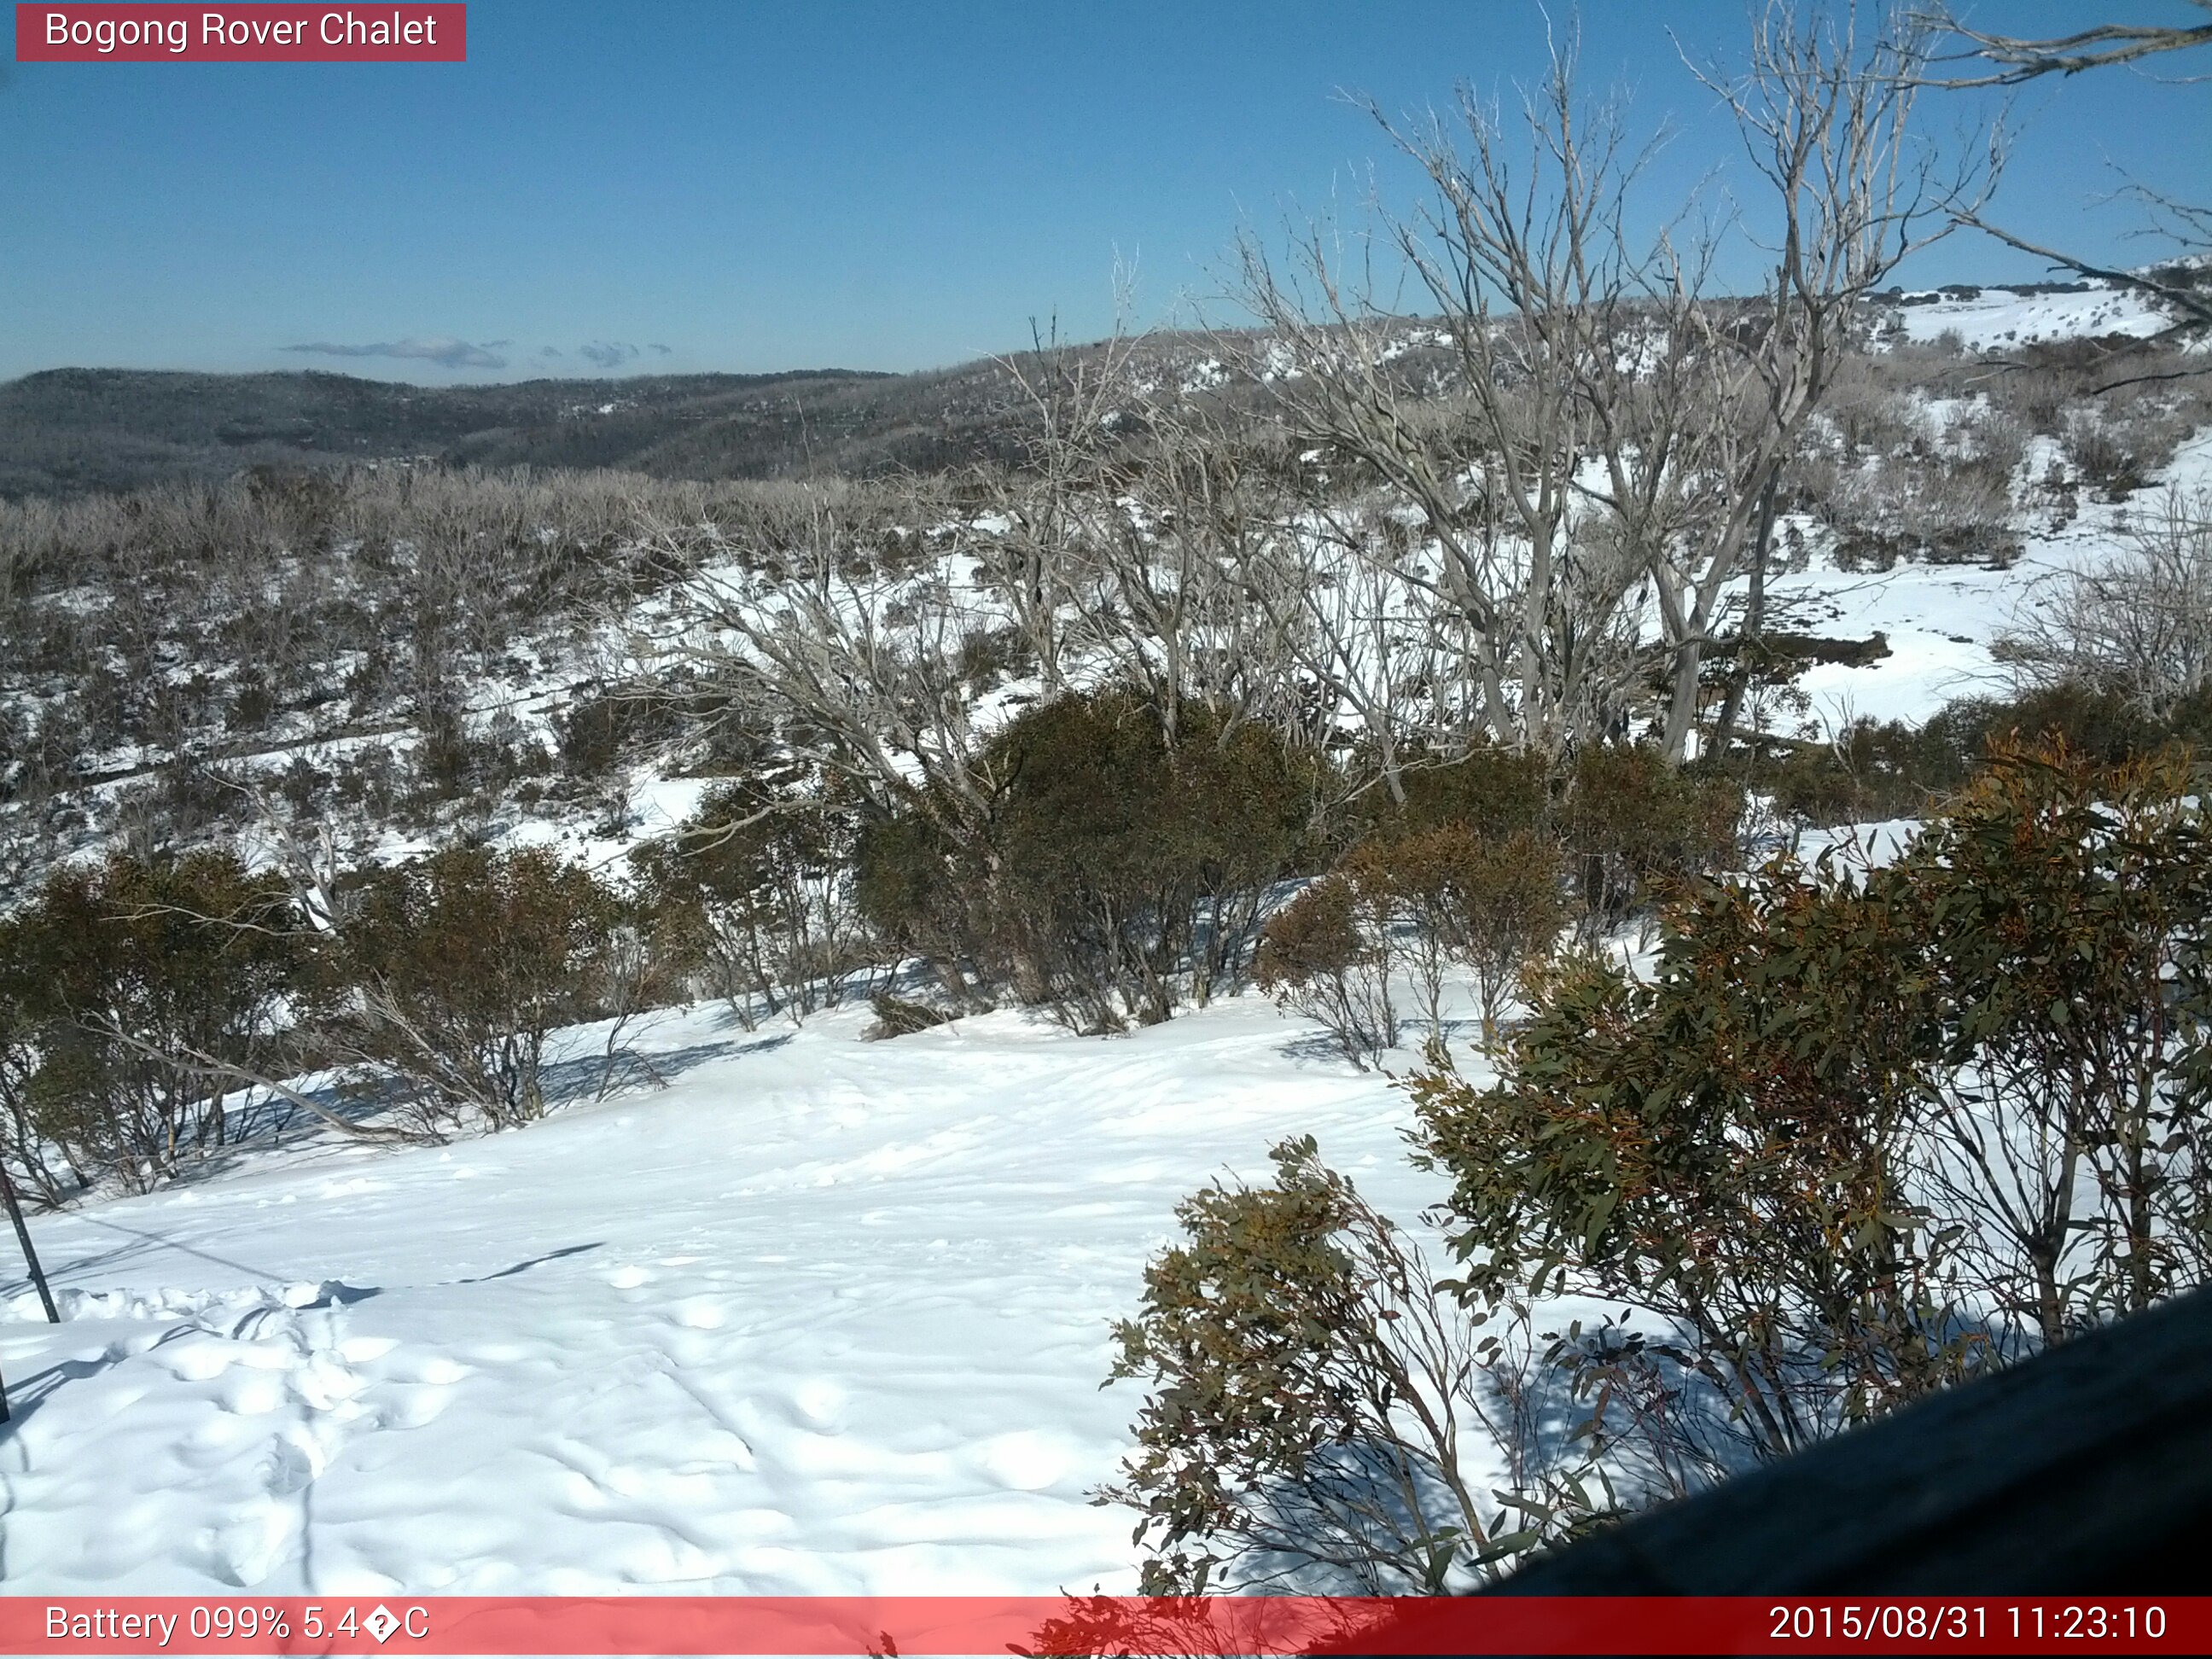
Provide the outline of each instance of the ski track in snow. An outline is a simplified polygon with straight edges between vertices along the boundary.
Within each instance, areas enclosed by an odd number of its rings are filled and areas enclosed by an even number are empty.
[[[1133,1589],[1133,1515],[1087,1502],[1126,1448],[1140,1387],[1105,1389],[1110,1322],[1134,1310],[1143,1260],[1170,1236],[1175,1200],[1218,1175],[1264,1179],[1275,1139],[1312,1130],[1327,1156],[1406,1218],[1437,1193],[1404,1162],[1405,1097],[1319,1049],[1312,1030],[1245,997],[1121,1039],[1078,1039],[1030,1016],[1000,1012],[880,1044],[857,1041],[865,1010],[824,1015],[799,1031],[746,1034],[708,1008],[663,1018],[650,1039],[670,1088],[565,1109],[531,1128],[433,1150],[288,1149],[157,1194],[33,1221],[68,1319],[48,1327],[21,1279],[1,1283],[0,1357],[18,1420],[0,1433],[0,1581],[38,1592],[586,1593],[652,1587],[774,1595]]]

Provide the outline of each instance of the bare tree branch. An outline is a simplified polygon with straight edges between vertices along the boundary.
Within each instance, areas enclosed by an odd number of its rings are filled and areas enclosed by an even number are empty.
[[[2015,86],[2047,75],[2073,76],[2088,70],[2130,64],[2152,56],[2212,44],[2212,23],[2192,26],[2148,26],[2103,24],[2068,35],[2039,39],[1987,33],[1970,27],[1948,6],[1938,6],[1919,15],[1924,26],[1967,42],[1967,49],[1929,58],[1931,63],[1979,60],[1990,66],[1986,72],[1952,76],[1921,76],[1917,84],[1947,89]],[[2201,9],[2212,10],[2212,0],[2187,0]]]
[[[2029,240],[1989,222],[1972,208],[1961,208],[1953,213],[1956,222],[1984,233],[2021,252],[2049,260],[2054,265],[2151,295],[2182,314],[2176,328],[2197,326],[2212,322],[2212,299],[2203,291],[2160,279],[2155,276],[2099,264]]]
[[[194,1074],[263,1089],[317,1118],[331,1128],[357,1140],[406,1145],[434,1145],[440,1138],[433,1134],[395,1127],[364,1125],[348,1119],[305,1093],[252,1069],[189,1047],[172,1048],[147,1042],[111,1019],[96,1024],[101,1034],[134,1052]]]

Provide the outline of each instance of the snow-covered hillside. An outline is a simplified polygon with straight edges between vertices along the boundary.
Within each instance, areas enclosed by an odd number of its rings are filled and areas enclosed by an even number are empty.
[[[1089,1501],[1127,1447],[1138,1386],[1104,1390],[1110,1322],[1135,1310],[1144,1261],[1172,1234],[1176,1200],[1214,1177],[1263,1177],[1270,1144],[1306,1132],[1385,1209],[1407,1221],[1440,1193],[1405,1160],[1406,1097],[1253,994],[1115,1038],[1078,1037],[1040,1015],[1004,1011],[871,1044],[860,1007],[747,1032],[714,1005],[655,1016],[641,1047],[666,1082],[563,1105],[532,1127],[434,1149],[369,1149],[302,1133],[245,1148],[149,1197],[93,1199],[31,1221],[67,1317],[50,1327],[21,1275],[0,1266],[0,1360],[15,1420],[0,1437],[0,1587],[12,1591],[588,1592],[656,1587],[763,1594],[1133,1589],[1130,1515]],[[2132,507],[2070,482],[2063,513],[2043,490],[2058,441],[2036,434],[1996,495],[2017,509],[2018,554],[1986,562],[1838,565],[1833,529],[1799,514],[1790,564],[1769,583],[1767,628],[1847,642],[1881,634],[1887,653],[1810,667],[1778,724],[1813,736],[1859,716],[1919,721],[1951,699],[2000,686],[1993,642],[2051,574],[2087,567],[2121,544]],[[707,782],[626,752],[603,785],[501,798],[469,824],[495,845],[544,845],[607,869],[694,808]],[[1899,308],[1910,338],[1959,331],[1976,345],[2153,329],[2153,313],[2109,290],[2021,295],[1993,290]],[[511,682],[470,681],[459,713],[481,725],[503,714],[531,741],[560,731],[609,643],[580,622],[565,655],[511,653]],[[2198,431],[2148,485],[2212,489],[2212,432]],[[368,824],[363,856],[389,857],[431,844],[432,832]],[[579,1073],[596,1064],[603,1032],[565,1035]],[[321,755],[321,739],[266,751],[267,769]],[[1013,681],[977,703],[978,729],[1012,706]],[[1918,459],[1941,471],[1940,432]]]
[[[18,1276],[0,1328],[0,1360],[17,1419],[0,1442],[0,1583],[11,1591],[585,1592],[653,1587],[752,1593],[1028,1592],[1134,1585],[1129,1514],[1086,1502],[1113,1470],[1140,1395],[1134,1384],[1103,1391],[1109,1321],[1133,1310],[1142,1260],[1168,1236],[1175,1200],[1217,1175],[1263,1176],[1273,1139],[1310,1130],[1329,1158],[1401,1216],[1432,1196],[1403,1159],[1404,1096],[1351,1067],[1254,996],[1117,1040],[1077,1039],[1040,1018],[1001,1012],[881,1044],[858,1042],[864,1008],[773,1034],[746,1035],[713,1011],[666,1018],[647,1045],[669,1087],[568,1109],[526,1130],[434,1150],[371,1152],[317,1143],[252,1154],[209,1180],[33,1222],[69,1318],[51,1328]]]
[[[1969,350],[1986,350],[2061,340],[2118,335],[2144,338],[2171,328],[2173,319],[2139,291],[2099,281],[2085,281],[2055,290],[1994,286],[1953,290],[1928,290],[1904,295],[1890,313],[1908,340],[1927,342],[1955,333]]]
[[[1769,600],[1775,628],[1886,636],[1889,655],[1863,665],[1825,662],[1808,668],[1797,684],[1810,700],[1815,726],[1829,728],[1852,716],[1920,722],[1954,698],[2001,692],[2005,677],[1990,647],[2041,595],[2040,585],[2058,573],[2090,568],[2107,556],[2124,538],[2131,510],[2130,503],[2088,501],[2063,525],[2024,519],[2021,556],[2007,567],[1901,562],[1887,571],[1851,574],[1816,556],[1803,568],[1771,581]],[[2191,493],[2212,489],[2212,432],[2203,432],[2182,445],[2156,484]]]

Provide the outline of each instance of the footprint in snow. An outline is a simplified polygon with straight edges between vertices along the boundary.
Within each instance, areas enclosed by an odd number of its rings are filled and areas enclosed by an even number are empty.
[[[276,1441],[268,1450],[264,1473],[264,1485],[270,1497],[286,1497],[306,1489],[321,1472],[320,1450],[288,1434]]]
[[[811,1426],[821,1430],[835,1430],[842,1427],[848,1397],[845,1389],[830,1378],[814,1378],[800,1384],[792,1392],[791,1400],[797,1415]]]
[[[992,1437],[978,1448],[977,1462],[982,1472],[998,1486],[1014,1491],[1036,1492],[1054,1486],[1066,1476],[1075,1462],[1075,1449],[1063,1437],[1039,1431],[1020,1431]]]
[[[722,1328],[727,1323],[727,1313],[720,1298],[702,1295],[685,1298],[673,1304],[670,1310],[670,1316],[676,1323],[695,1330],[711,1330]]]

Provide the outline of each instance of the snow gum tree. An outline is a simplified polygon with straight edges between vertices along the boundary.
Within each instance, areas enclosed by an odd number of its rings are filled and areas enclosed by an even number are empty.
[[[1947,231],[1986,181],[1990,166],[1923,144],[1912,125],[1926,33],[1886,12],[1840,15],[1776,3],[1758,10],[1744,67],[1702,72],[1740,125],[1753,174],[1742,231],[1771,264],[1759,294],[1731,298],[1713,282],[1723,234],[1675,205],[1655,215],[1643,183],[1650,149],[1632,141],[1622,104],[1580,94],[1571,41],[1516,110],[1463,90],[1451,116],[1409,124],[1373,112],[1422,181],[1424,201],[1354,240],[1312,226],[1281,258],[1249,237],[1242,246],[1238,301],[1267,325],[1249,364],[1297,438],[1376,483],[1419,515],[1411,544],[1338,539],[1435,594],[1458,623],[1468,731],[1555,757],[1617,730],[1655,665],[1666,688],[1656,736],[1670,763],[1686,757],[1700,714],[1701,665],[1746,569],[1753,578],[1742,629],[1760,628],[1765,557],[1783,473],[1854,340],[1859,305],[1905,256]],[[1642,645],[1647,621],[1658,634],[1659,662]],[[1343,509],[1318,501],[1314,516],[1334,524]]]
[[[460,845],[397,869],[368,872],[342,899],[343,923],[320,942],[313,1007],[321,1041],[331,1057],[350,1066],[374,1098],[397,1087],[405,1109],[428,1127],[471,1118],[496,1129],[537,1118],[545,1108],[544,1048],[553,1029],[592,1016],[596,963],[615,940],[622,914],[615,896],[597,878],[538,848],[507,852]]]
[[[8,1089],[16,1164],[33,1189],[52,1195],[52,1173],[40,1166],[56,1153],[81,1176],[112,1173],[134,1189],[146,1191],[175,1172],[185,1159],[227,1145],[243,1127],[232,1113],[239,1080],[227,1067],[252,1067],[274,1049],[299,957],[283,881],[251,875],[232,854],[211,851],[147,860],[117,854],[100,866],[59,871],[3,931],[6,1019],[17,1038]]]

